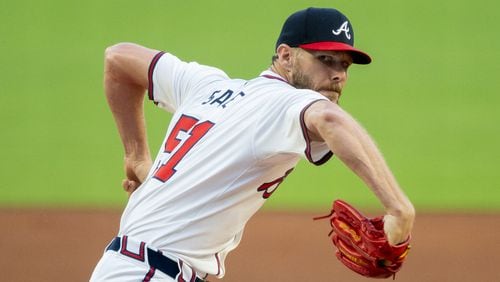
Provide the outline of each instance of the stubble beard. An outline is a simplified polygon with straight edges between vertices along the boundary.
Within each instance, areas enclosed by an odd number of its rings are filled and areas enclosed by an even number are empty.
[[[305,73],[300,70],[300,68],[296,68],[292,73],[291,77],[292,79],[292,85],[297,88],[300,89],[308,89],[316,91],[321,93],[323,91],[332,92],[336,92],[337,94],[337,99],[341,97],[342,92],[342,88],[339,84],[335,83],[333,83],[330,85],[326,87],[319,87],[315,85],[314,84],[312,78]],[[331,97],[326,97],[329,98]]]

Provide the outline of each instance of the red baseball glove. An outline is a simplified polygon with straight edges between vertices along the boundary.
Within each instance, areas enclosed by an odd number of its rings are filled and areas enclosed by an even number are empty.
[[[410,248],[409,242],[410,238],[404,242],[396,246],[390,246],[384,232],[384,227],[383,217],[369,218],[362,215],[358,210],[341,200],[334,201],[331,214],[326,216],[316,218],[314,219],[330,218],[330,222],[333,229],[330,233],[329,237],[333,232],[332,241],[336,248],[336,256],[342,263],[350,269],[364,276],[375,278],[387,278],[391,276],[395,279],[395,274],[399,271],[407,255]]]

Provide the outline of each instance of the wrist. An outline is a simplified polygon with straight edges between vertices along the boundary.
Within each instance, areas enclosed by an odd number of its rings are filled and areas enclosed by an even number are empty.
[[[406,203],[401,203],[397,205],[395,205],[387,209],[387,214],[389,214],[398,218],[400,218],[410,220],[414,218],[416,213],[414,208],[412,204],[408,201],[404,202]]]
[[[145,143],[145,141],[143,142],[128,142],[124,143],[124,158],[130,160],[138,161],[143,160],[149,160],[151,159],[150,152],[148,147]]]
[[[126,153],[124,157],[124,160],[127,162],[151,162],[151,158],[149,153],[140,153],[140,154],[133,152],[135,153]]]

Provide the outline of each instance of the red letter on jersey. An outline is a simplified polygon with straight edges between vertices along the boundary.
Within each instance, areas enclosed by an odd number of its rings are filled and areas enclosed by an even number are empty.
[[[190,150],[209,130],[209,129],[215,124],[209,121],[198,123],[199,120],[193,117],[182,115],[175,125],[165,144],[165,153],[172,153],[174,149],[178,148],[176,152],[171,155],[167,162],[160,166],[155,173],[154,177],[163,182],[167,181],[176,173],[175,167]],[[187,132],[190,136],[181,144],[180,144],[182,140],[176,139],[180,131]]]
[[[276,190],[278,187],[291,172],[292,172],[293,168],[290,168],[285,174],[285,175],[277,179],[267,183],[265,183],[258,187],[257,190],[259,192],[264,191],[262,195],[263,198],[266,199],[270,197]]]

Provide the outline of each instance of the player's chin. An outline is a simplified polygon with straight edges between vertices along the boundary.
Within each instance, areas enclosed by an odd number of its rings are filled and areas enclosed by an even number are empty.
[[[338,101],[341,95],[341,93],[340,91],[330,90],[319,90],[318,92],[327,98],[331,101],[335,103],[338,103]]]

